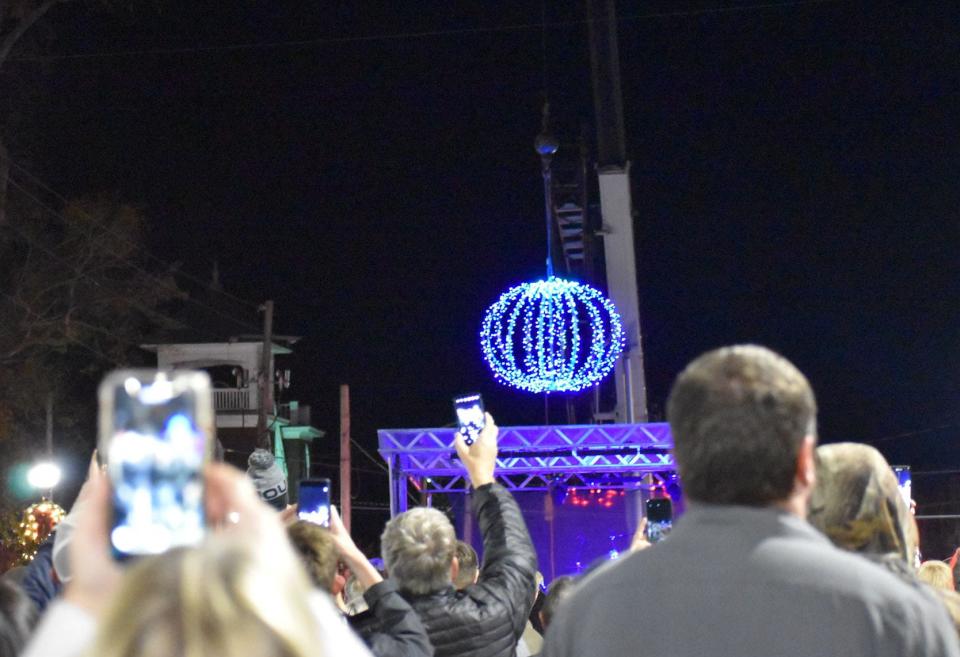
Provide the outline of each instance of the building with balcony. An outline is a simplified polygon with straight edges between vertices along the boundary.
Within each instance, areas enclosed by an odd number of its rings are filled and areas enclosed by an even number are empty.
[[[193,317],[189,323],[157,335],[141,346],[156,355],[156,366],[161,369],[185,369],[204,370],[210,375],[213,385],[217,437],[223,446],[225,460],[246,470],[248,457],[258,445],[257,429],[260,407],[260,388],[263,336],[241,333],[236,329],[249,328],[250,322],[237,321],[236,326],[222,320],[231,315],[211,309],[212,317]],[[282,403],[273,402],[265,411],[275,457],[288,474],[291,501],[296,500],[299,479],[310,477],[311,441],[324,437],[324,431],[311,426],[310,407],[285,398]],[[295,336],[273,335],[267,375],[273,388],[273,401],[286,397],[282,394],[289,384],[289,369],[279,369],[277,358],[284,360],[293,354],[291,347],[300,339]],[[190,326],[206,326],[202,332]]]

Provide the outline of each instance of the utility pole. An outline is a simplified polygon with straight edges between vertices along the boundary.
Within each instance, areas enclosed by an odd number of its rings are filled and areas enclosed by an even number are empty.
[[[272,452],[272,445],[267,424],[267,416],[273,409],[272,397],[273,385],[272,356],[273,300],[267,300],[260,308],[264,315],[264,333],[261,351],[260,375],[258,379],[258,412],[257,435],[257,446]]]
[[[46,398],[45,411],[46,409],[46,430],[45,435],[46,457],[48,462],[53,463],[53,392],[48,392]],[[53,499],[53,487],[48,490],[48,498],[52,503]]]
[[[597,170],[600,190],[606,272],[609,294],[621,315],[625,338],[625,350],[615,367],[617,399],[616,418],[621,423],[646,422],[648,417],[640,320],[629,162],[627,158],[620,77],[615,0],[587,0],[592,79],[598,150]]]
[[[53,453],[53,394],[48,391],[46,398],[46,430],[45,437],[46,455],[48,459],[52,459]]]
[[[345,528],[349,534],[351,524],[351,438],[349,385],[340,385],[340,513]]]

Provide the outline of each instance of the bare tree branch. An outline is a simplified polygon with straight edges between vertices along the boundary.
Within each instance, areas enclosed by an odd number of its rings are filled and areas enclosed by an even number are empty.
[[[3,66],[14,46],[25,33],[56,4],[70,0],[44,0],[31,11],[19,20],[17,24],[5,35],[0,40],[0,69]]]
[[[7,220],[7,198],[10,167],[9,152],[3,140],[2,134],[0,134],[0,226],[4,225]]]

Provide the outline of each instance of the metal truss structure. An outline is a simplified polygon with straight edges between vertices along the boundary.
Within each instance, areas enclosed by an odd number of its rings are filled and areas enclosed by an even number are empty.
[[[653,475],[656,480],[664,481],[675,469],[671,453],[672,439],[668,423],[500,427],[497,479],[511,491],[545,491],[555,486],[623,489],[640,486],[644,475]],[[389,466],[391,515],[407,510],[409,480],[424,494],[445,493],[466,493],[469,489],[466,473],[453,448],[455,428],[385,429],[378,431],[379,451]]]

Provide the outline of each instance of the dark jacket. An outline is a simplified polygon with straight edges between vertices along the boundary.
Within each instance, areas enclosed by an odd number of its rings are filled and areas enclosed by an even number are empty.
[[[54,539],[52,535],[38,548],[37,553],[33,560],[27,565],[26,570],[20,582],[20,587],[34,603],[38,613],[42,613],[52,599],[58,595],[62,587],[54,572],[52,560],[52,554]]]
[[[433,657],[434,651],[430,643],[423,625],[409,603],[401,597],[393,581],[386,580],[369,588],[364,594],[369,610],[348,619],[351,625],[357,628],[368,627],[368,632],[359,632],[375,657]]]
[[[513,657],[519,639],[523,632],[534,598],[537,557],[528,531],[516,501],[503,486],[493,483],[474,490],[472,503],[483,539],[483,563],[478,582],[462,591],[456,591],[453,586],[430,595],[404,595],[418,613],[426,628],[437,657]]]

